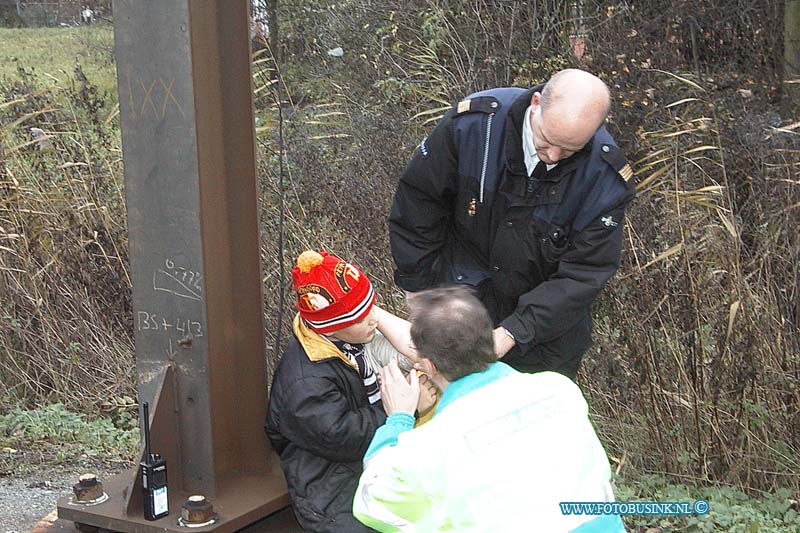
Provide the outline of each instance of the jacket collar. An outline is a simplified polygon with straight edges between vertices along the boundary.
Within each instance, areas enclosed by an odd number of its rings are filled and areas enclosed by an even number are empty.
[[[293,332],[304,350],[310,361],[317,362],[333,358],[337,358],[343,361],[351,367],[355,368],[352,362],[328,339],[312,330],[307,326],[298,313],[293,320]]]
[[[508,168],[514,174],[528,177],[524,159],[524,153],[522,145],[522,133],[525,114],[534,93],[543,91],[545,84],[539,84],[521,94],[511,105],[506,126],[506,156]],[[543,181],[557,181],[569,172],[591,153],[593,137],[582,149],[568,158],[558,162],[556,167],[547,173]]]
[[[530,104],[533,93],[543,89],[544,84],[540,84],[526,91],[513,102],[509,110],[508,118],[506,128],[506,145],[507,163],[510,170],[515,174],[527,175],[524,160],[524,154],[522,144],[522,132],[525,113]]]
[[[439,413],[449,404],[475,390],[516,372],[513,368],[502,362],[490,363],[484,371],[473,373],[458,379],[452,382],[445,388],[437,405],[435,412]]]

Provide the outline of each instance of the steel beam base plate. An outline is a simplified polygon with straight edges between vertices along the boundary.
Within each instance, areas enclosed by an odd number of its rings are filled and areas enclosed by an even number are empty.
[[[191,494],[176,492],[169,492],[170,515],[155,521],[146,521],[143,516],[129,516],[126,512],[127,493],[131,478],[136,472],[128,472],[112,477],[104,482],[104,487],[109,496],[107,502],[89,507],[73,503],[68,495],[58,500],[58,522],[67,521],[94,527],[101,531],[148,533],[165,532],[213,532],[224,533],[238,531],[301,531],[288,507],[289,501],[285,491],[285,483],[280,475],[251,476],[241,475],[223,481],[217,494],[212,501],[218,519],[215,523],[199,528],[189,528],[179,525],[181,506]],[[270,520],[279,520],[283,525],[275,529],[270,527]],[[249,529],[257,522],[267,529]]]

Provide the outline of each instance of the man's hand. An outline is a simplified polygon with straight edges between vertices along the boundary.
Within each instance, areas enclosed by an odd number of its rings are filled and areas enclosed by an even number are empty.
[[[420,396],[420,384],[416,371],[410,371],[408,377],[404,376],[398,365],[396,360],[392,360],[389,364],[384,367],[381,374],[380,385],[381,397],[385,412],[389,415],[396,413],[405,413],[413,416],[418,407]]]
[[[436,402],[438,393],[438,390],[427,374],[421,374],[419,377],[419,383],[420,387],[419,400],[417,409],[420,415],[427,413],[432,408]],[[412,369],[411,373],[417,373],[417,370]]]
[[[493,330],[493,334],[495,354],[499,360],[504,357],[516,344],[513,338],[504,327],[500,326]]]

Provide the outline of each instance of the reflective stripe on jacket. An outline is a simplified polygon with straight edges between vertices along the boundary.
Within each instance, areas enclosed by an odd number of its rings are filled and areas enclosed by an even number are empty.
[[[407,415],[392,415],[378,431],[370,446],[354,501],[353,514],[365,524],[379,531],[454,531],[465,532],[516,531],[571,531],[591,521],[593,516],[564,516],[558,503],[573,501],[613,501],[608,460],[589,420],[587,405],[577,385],[558,373],[521,374],[502,363],[495,363],[484,372],[470,375],[454,382],[445,390],[433,419],[423,426],[410,430],[413,419]],[[617,516],[608,531],[625,531]]]

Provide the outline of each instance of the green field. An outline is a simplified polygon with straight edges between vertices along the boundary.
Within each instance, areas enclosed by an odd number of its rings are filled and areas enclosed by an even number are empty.
[[[0,28],[0,78],[5,78],[15,75],[18,69],[22,68],[32,72],[33,76],[43,85],[63,85],[73,77],[73,68],[79,64],[87,77],[101,91],[107,91],[111,94],[116,94],[116,84],[113,54],[113,29],[110,24],[99,25],[62,28]]]

